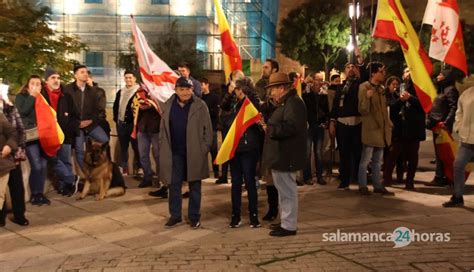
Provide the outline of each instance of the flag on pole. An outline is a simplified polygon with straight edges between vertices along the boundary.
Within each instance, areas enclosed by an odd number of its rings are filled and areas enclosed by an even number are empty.
[[[134,46],[136,50],[138,62],[139,62],[141,76],[143,81],[150,93],[152,97],[163,103],[167,101],[175,92],[174,89],[176,81],[179,77],[173,70],[152,51],[148,44],[144,35],[137,25],[133,16],[131,16],[133,39],[134,37]]]
[[[218,24],[221,40],[222,50],[224,62],[224,69],[226,80],[228,82],[231,72],[235,70],[242,70],[242,60],[240,55],[239,50],[233,37],[227,20],[223,10],[220,5],[219,0],[214,0],[215,8],[217,14]]]
[[[434,99],[437,93],[430,76],[432,72],[432,64],[423,48],[417,35],[402,5],[399,0],[379,0],[378,4],[376,20],[374,28],[373,35],[375,37],[398,41],[403,49],[404,56],[411,73],[411,77],[418,97],[425,112],[430,111]]]
[[[57,121],[56,112],[47,102],[43,95],[39,94],[36,98],[35,103],[35,109],[37,126],[38,134],[40,145],[47,156],[51,157],[55,157],[61,145],[64,141],[64,134]]]
[[[436,4],[435,15],[432,22],[432,31],[429,55],[431,57],[451,65],[463,71],[466,76],[467,74],[467,62],[464,45],[462,29],[459,16],[458,6],[456,0],[445,0]]]
[[[422,24],[432,25],[435,19],[436,14],[435,14],[437,9],[438,3],[439,3],[443,0],[428,0],[423,19]]]
[[[214,164],[220,165],[233,158],[237,147],[240,140],[245,131],[252,125],[260,121],[261,117],[258,111],[248,98],[245,99],[231,126],[215,159]]]

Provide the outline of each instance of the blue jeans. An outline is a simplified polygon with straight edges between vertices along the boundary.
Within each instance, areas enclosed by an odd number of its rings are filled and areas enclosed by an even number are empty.
[[[70,185],[74,184],[75,178],[72,168],[71,157],[71,144],[62,144],[56,156],[50,159],[54,164],[54,168],[58,176],[60,189],[64,189],[65,185]]]
[[[369,163],[372,162],[372,184],[375,189],[382,189],[383,187],[381,180],[381,176],[380,172],[383,155],[383,148],[379,147],[375,147],[363,145],[361,158],[359,166],[358,179],[359,184],[359,188],[367,187],[367,168]]]
[[[454,196],[459,198],[463,196],[464,192],[465,180],[466,180],[465,175],[465,167],[470,161],[474,159],[474,144],[461,143],[461,144],[457,153],[456,160],[455,158],[453,169],[454,167]]]
[[[308,131],[307,149],[308,151],[308,161],[306,166],[303,172],[303,180],[306,181],[312,179],[311,162],[311,153],[312,147],[314,152],[316,167],[316,174],[317,178],[321,178],[323,173],[323,165],[322,161],[323,153],[324,131],[324,128],[320,127],[310,128]]]
[[[172,173],[171,182],[169,185],[169,210],[171,218],[176,219],[181,219],[182,215],[182,184],[185,179],[187,179],[187,164],[186,157],[172,154]],[[188,181],[189,190],[189,194],[188,217],[191,222],[195,222],[200,220],[201,192],[201,179],[196,181]]]
[[[29,182],[31,193],[32,195],[36,194],[40,194],[44,193],[44,189],[47,172],[47,157],[42,153],[41,148],[39,142],[26,145],[26,154],[28,158],[30,165],[31,170],[30,171]]]
[[[151,167],[150,154],[150,148],[152,145],[153,151],[152,153],[156,164],[156,173],[159,178],[159,133],[148,133],[138,132],[137,136],[138,146],[140,157],[140,161],[144,171],[144,176],[143,180],[152,182],[153,172]]]
[[[137,141],[131,137],[133,130],[133,124],[129,124],[124,122],[118,121],[117,124],[117,132],[120,148],[120,158],[119,165],[124,169],[128,169],[128,157],[129,159],[128,152],[130,143],[134,152],[134,161],[139,163],[140,159],[140,155],[139,154]]]
[[[254,217],[258,216],[258,207],[257,209],[258,200],[256,180],[256,171],[257,163],[259,158],[258,151],[251,151],[249,152],[235,153],[235,156],[230,160],[231,180],[232,186],[231,190],[232,208],[232,215],[240,217],[241,211],[242,185],[245,180],[245,182],[248,194],[249,216]]]
[[[90,137],[97,141],[102,142],[100,143],[105,143],[109,141],[109,138],[102,128],[98,126],[95,128],[86,135],[85,131],[84,129],[80,129],[80,131],[79,135],[75,139],[75,146],[76,158],[78,163],[81,168],[83,168],[84,164],[84,144],[86,140],[86,137]]]

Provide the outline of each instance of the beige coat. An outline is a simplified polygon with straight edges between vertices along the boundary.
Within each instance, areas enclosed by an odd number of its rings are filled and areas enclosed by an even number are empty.
[[[359,95],[358,93],[359,104],[358,108],[361,115],[362,125],[362,143],[369,146],[376,147],[383,147],[391,145],[392,129],[392,124],[389,117],[386,99],[382,86],[374,87],[368,81],[363,83],[359,87]],[[376,88],[377,90],[371,98],[367,98],[366,94],[368,89],[375,89]]]
[[[474,144],[474,87],[471,87],[463,92],[458,101],[458,106],[455,117],[454,131],[459,134],[460,139],[462,143]]]
[[[187,163],[187,181],[192,181],[201,180],[209,177],[209,168],[208,155],[213,139],[213,134],[212,125],[208,109],[204,101],[193,95],[193,101],[189,111],[186,131]],[[160,128],[159,139],[160,137],[160,177],[162,181],[168,184],[171,182],[172,168],[172,150],[170,134],[170,114],[171,106],[176,96],[174,94],[165,104],[161,104],[163,113]]]

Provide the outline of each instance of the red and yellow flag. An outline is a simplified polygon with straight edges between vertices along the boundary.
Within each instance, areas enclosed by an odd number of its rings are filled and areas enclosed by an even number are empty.
[[[406,62],[410,70],[411,76],[416,92],[425,112],[430,111],[433,101],[436,96],[436,90],[429,75],[432,73],[432,64],[421,43],[402,5],[399,0],[379,0],[375,26],[372,36],[380,38],[394,40],[399,42],[402,48]]]
[[[296,90],[299,97],[302,97],[302,80],[300,75],[298,75],[293,84],[293,86]]]
[[[245,99],[229,130],[221,146],[214,162],[214,164],[220,165],[233,158],[237,147],[240,140],[245,131],[252,125],[258,122],[262,118],[258,111],[248,98]]]
[[[435,140],[435,144],[436,152],[439,158],[443,164],[443,170],[448,180],[448,182],[452,183],[454,179],[454,162],[456,153],[458,149],[458,146],[454,139],[452,135],[447,129],[443,127],[441,123],[438,123],[432,130],[438,135]],[[465,181],[469,176],[470,172],[473,168],[473,164],[469,162],[466,166],[465,177]]]
[[[47,102],[43,95],[39,94],[36,98],[35,103],[35,109],[37,124],[39,142],[43,150],[47,156],[52,157],[56,156],[59,149],[64,140],[64,134],[57,121],[56,112]]]
[[[226,79],[228,82],[231,72],[235,70],[242,70],[242,60],[240,55],[239,50],[233,37],[231,33],[229,25],[223,10],[220,5],[219,0],[214,0],[215,7],[217,15],[219,31],[220,32],[222,49],[223,56],[224,62],[224,68]]]

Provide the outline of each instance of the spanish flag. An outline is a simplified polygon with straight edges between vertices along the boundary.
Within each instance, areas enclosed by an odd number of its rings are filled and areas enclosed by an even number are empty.
[[[237,46],[233,37],[232,36],[228,22],[218,0],[214,0],[215,7],[217,15],[219,31],[220,32],[222,49],[223,56],[224,62],[224,69],[225,73],[226,81],[229,80],[230,75],[232,71],[237,70],[242,70],[242,60]]]
[[[430,77],[432,70],[432,65],[411,23],[399,0],[379,0],[375,26],[372,36],[380,38],[394,40],[399,42],[402,48],[406,62],[410,70],[412,80],[414,84],[416,92],[425,112],[429,112],[432,106],[432,102],[436,96],[436,90]]]
[[[245,131],[251,126],[261,120],[261,116],[258,111],[248,98],[245,99],[229,130],[217,155],[214,164],[220,165],[233,158],[237,147],[240,140]]]
[[[43,95],[39,94],[36,98],[35,103],[35,110],[37,123],[38,135],[39,141],[42,148],[46,155],[50,157],[55,157],[61,145],[64,141],[64,134],[57,121],[56,112],[47,102]]]
[[[301,76],[298,75],[293,84],[293,88],[295,88],[295,90],[296,90],[299,97],[302,97],[302,81]]]
[[[432,130],[438,135],[435,140],[435,144],[436,152],[440,160],[442,161],[444,174],[446,175],[448,182],[452,183],[454,180],[454,162],[456,153],[458,149],[458,146],[453,137],[451,133],[439,123]],[[465,180],[467,180],[471,171],[472,171],[474,166],[473,163],[469,163],[466,165],[465,176]]]

